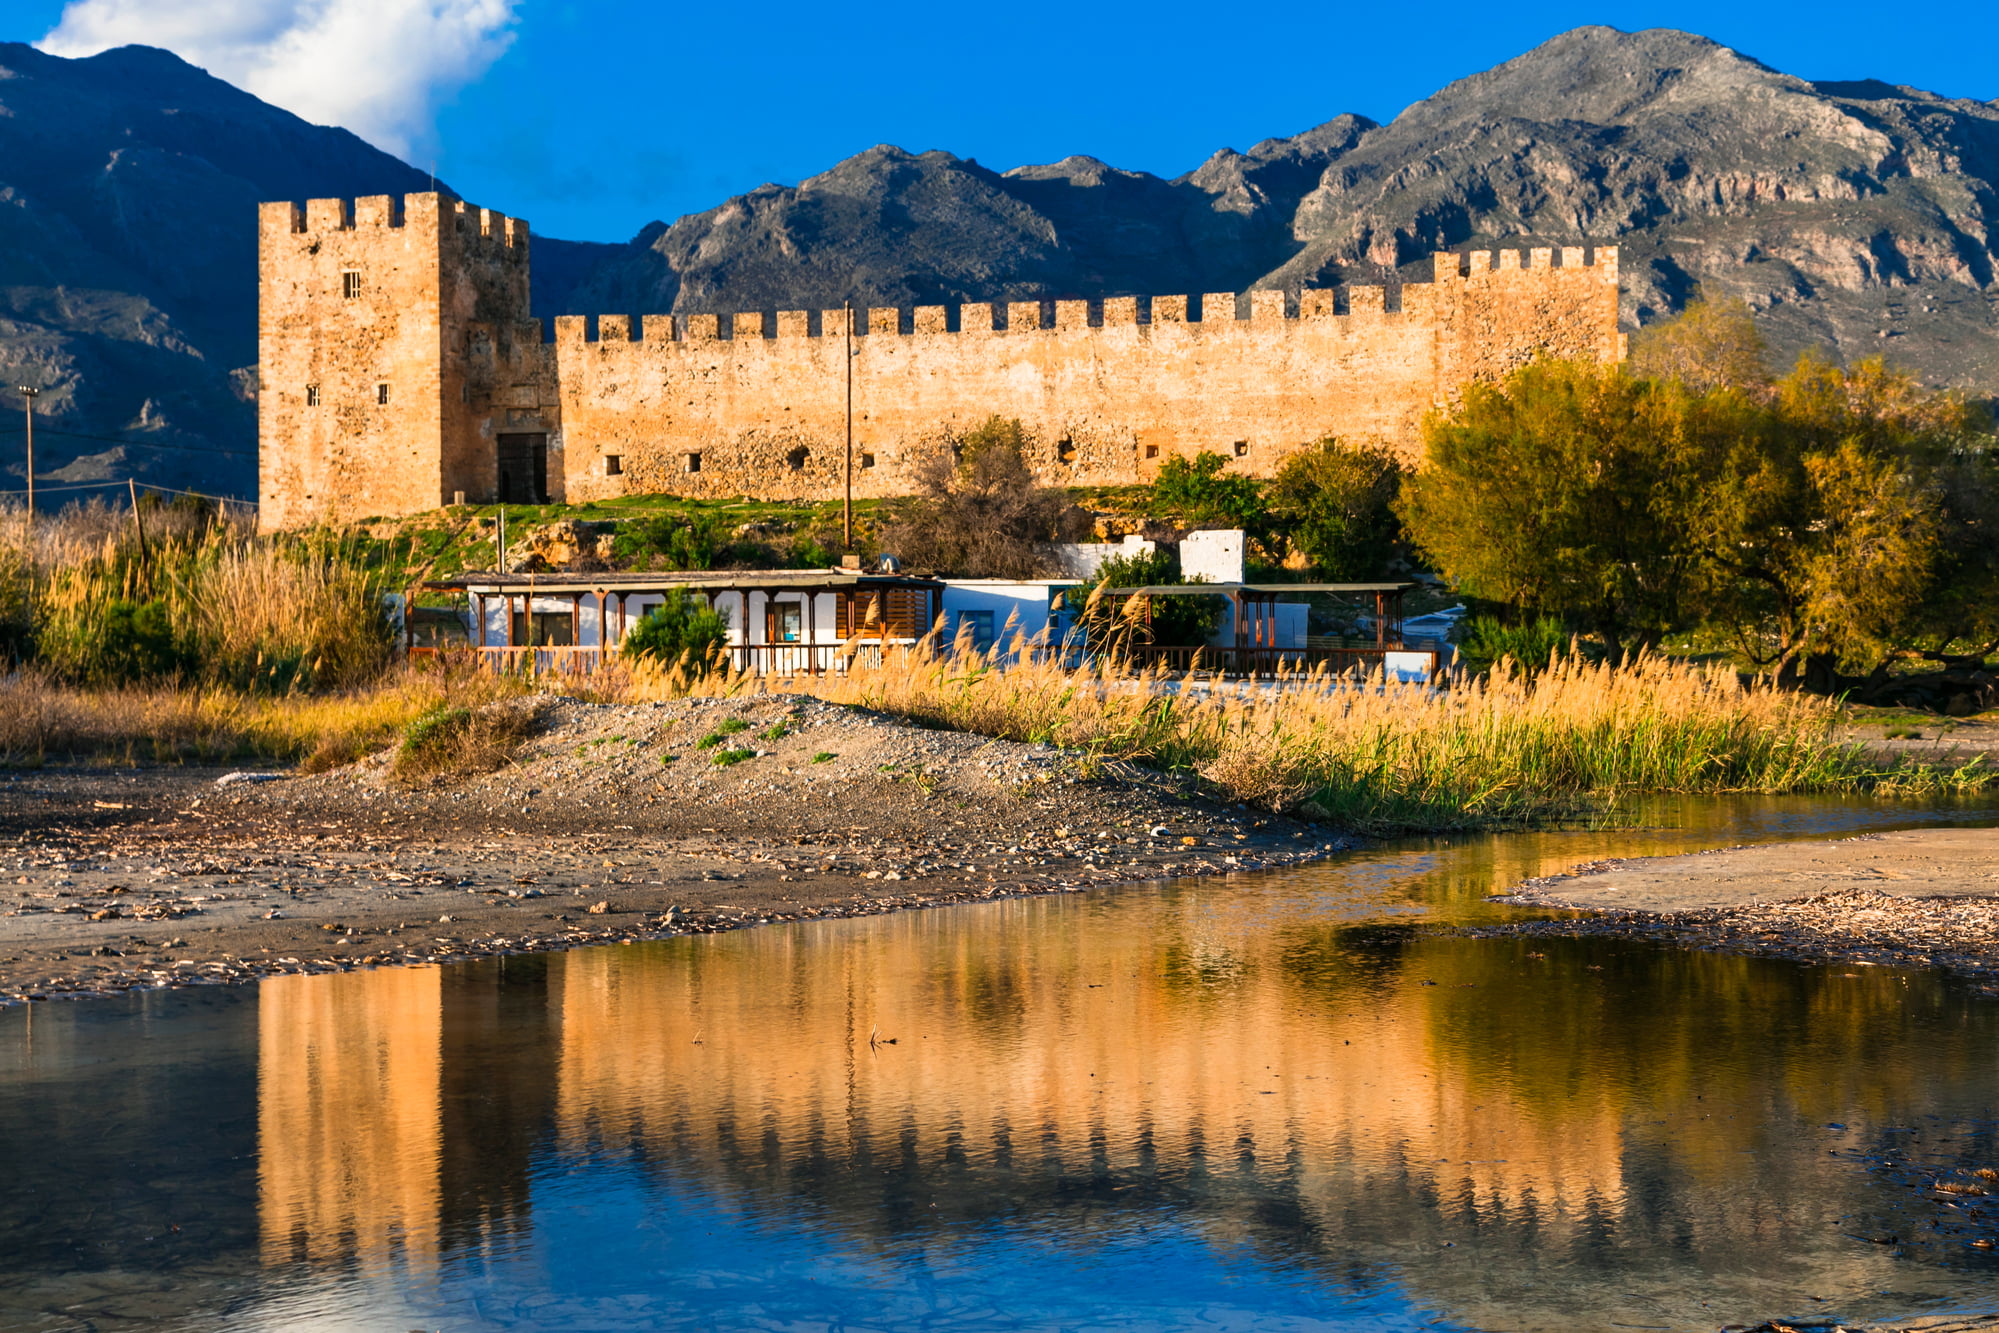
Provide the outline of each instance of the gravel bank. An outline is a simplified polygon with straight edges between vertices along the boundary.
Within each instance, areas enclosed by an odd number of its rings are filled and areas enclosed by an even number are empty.
[[[1072,753],[917,726],[808,698],[761,697],[633,706],[554,702],[535,737],[499,772],[406,790],[389,781],[387,753],[330,774],[248,780],[219,770],[54,768],[0,775],[0,1001],[251,980],[263,975],[419,963],[632,940],[1289,864],[1354,844],[1325,828],[1203,799],[1191,785],[1116,764],[1093,770]]]
[[[1568,874],[1523,882],[1495,900],[1524,906],[1585,910],[1589,915],[1476,929],[1476,934],[1616,935],[1668,940],[1689,947],[1843,964],[1937,967],[1978,977],[1989,990],[1999,991],[1999,829],[1951,828],[1894,832],[1832,842],[1774,844],[1668,857],[1603,862],[1577,868]]]

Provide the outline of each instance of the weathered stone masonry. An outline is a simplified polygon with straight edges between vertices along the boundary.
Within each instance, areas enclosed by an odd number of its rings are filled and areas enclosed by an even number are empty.
[[[266,526],[421,511],[456,498],[588,500],[627,493],[829,499],[841,494],[846,420],[846,311],[558,318],[551,344],[527,315],[528,232],[524,222],[429,195],[409,195],[400,211],[389,197],[262,207],[262,513]],[[994,415],[1022,419],[1035,440],[1034,466],[1052,484],[1113,484],[1146,481],[1166,459],[1214,449],[1253,475],[1269,475],[1290,451],[1326,435],[1382,440],[1413,453],[1421,415],[1474,379],[1493,377],[1540,354],[1619,359],[1615,249],[1510,252],[1437,255],[1434,282],[1401,286],[1396,310],[1381,287],[1231,294],[859,310],[851,338],[857,495],[899,494],[921,449]]]

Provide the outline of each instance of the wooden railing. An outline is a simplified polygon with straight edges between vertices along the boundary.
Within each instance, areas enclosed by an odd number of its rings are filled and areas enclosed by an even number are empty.
[[[1424,658],[1423,674],[1426,679],[1433,677],[1442,664],[1442,654],[1434,644],[1395,644],[1355,646],[1313,646],[1288,648],[1225,646],[1174,647],[1155,645],[1136,645],[1126,648],[1122,654],[1135,665],[1177,674],[1256,678],[1274,677],[1283,674],[1302,675],[1320,667],[1334,674],[1371,674],[1382,670],[1389,656]]]
[[[413,660],[472,663],[504,673],[591,675],[616,662],[620,654],[614,649],[607,653],[600,646],[470,646],[447,648],[412,646],[408,651]],[[731,644],[722,649],[729,670],[735,673],[780,676],[815,675],[846,672],[857,660],[862,666],[879,666],[884,646],[878,643],[777,644]],[[890,648],[907,647],[912,641],[890,644]]]
[[[1184,675],[1259,678],[1304,674],[1321,667],[1335,674],[1371,674],[1382,669],[1389,654],[1426,659],[1424,678],[1433,677],[1444,662],[1440,646],[1426,642],[1380,646],[1314,646],[1287,648],[1222,646],[1177,647],[1128,644],[1118,655],[1133,666]],[[731,673],[782,676],[843,674],[855,666],[880,666],[884,647],[879,644],[729,644],[723,651]],[[412,659],[472,663],[504,673],[592,675],[615,663],[619,655],[596,646],[411,647]],[[1034,661],[1054,656],[1079,663],[1090,655],[1075,646],[1023,646],[1020,656]],[[887,645],[890,651],[912,645],[903,642]]]
[[[469,646],[442,648],[413,646],[408,650],[411,658],[419,661],[474,664],[506,674],[595,674],[617,659],[616,651],[607,654],[600,646]]]

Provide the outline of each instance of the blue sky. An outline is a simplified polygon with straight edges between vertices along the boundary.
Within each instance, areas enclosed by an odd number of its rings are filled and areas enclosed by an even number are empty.
[[[700,210],[766,181],[791,184],[875,143],[949,151],[1001,169],[1081,153],[1169,176],[1190,169],[1215,149],[1296,132],[1351,110],[1383,121],[1450,80],[1495,65],[1572,26],[1675,27],[1708,35],[1787,72],[1818,79],[1880,78],[1959,97],[1999,98],[1999,70],[1960,24],[1894,23],[1898,10],[1840,4],[1812,7],[1738,4],[1546,5],[1505,20],[1488,7],[1431,11],[1324,5],[1239,8],[1172,1],[1085,4],[1025,0],[1009,5],[739,3],[681,6],[621,0],[10,0],[11,36],[71,55],[133,40],[161,45],[312,120],[341,124],[441,175],[473,201],[527,218],[540,234],[622,241],[648,222]]]

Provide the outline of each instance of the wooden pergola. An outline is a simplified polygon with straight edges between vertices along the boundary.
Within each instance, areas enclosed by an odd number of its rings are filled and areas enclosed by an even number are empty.
[[[1256,675],[1326,663],[1337,665],[1366,664],[1369,659],[1384,663],[1389,653],[1435,652],[1428,647],[1411,649],[1403,638],[1403,597],[1413,583],[1202,583],[1104,588],[1103,596],[1121,599],[1142,598],[1140,621],[1150,626],[1153,597],[1222,597],[1233,609],[1234,645],[1169,646],[1133,645],[1123,650],[1136,658],[1191,671],[1204,665],[1228,674]],[[1373,644],[1279,646],[1276,607],[1283,598],[1312,595],[1356,596],[1373,600],[1375,633]]]

